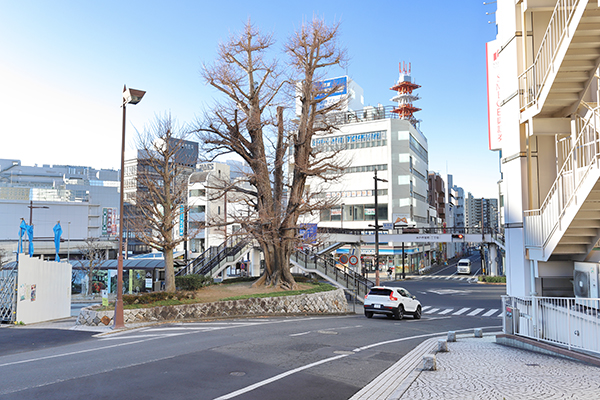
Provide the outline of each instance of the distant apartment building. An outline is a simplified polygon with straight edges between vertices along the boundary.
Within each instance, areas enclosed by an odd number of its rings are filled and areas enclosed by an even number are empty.
[[[466,227],[471,228],[482,228],[480,227],[495,229],[497,230],[499,226],[498,215],[498,199],[474,198],[469,191],[465,203],[465,207]]]
[[[446,192],[445,183],[441,175],[435,172],[429,172],[427,182],[428,183],[427,200],[428,204],[435,208],[437,213],[438,218],[440,218],[442,225],[446,224]]]

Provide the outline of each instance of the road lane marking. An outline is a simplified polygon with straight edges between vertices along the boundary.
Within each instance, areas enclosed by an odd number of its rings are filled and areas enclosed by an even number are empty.
[[[450,312],[454,310],[453,308],[449,308],[451,309],[447,309],[439,313],[440,315],[444,315],[449,313]]]
[[[460,315],[464,313],[470,309],[471,308],[462,308],[462,309],[452,314],[453,315]]]
[[[484,310],[484,308],[478,308],[468,314],[466,315],[469,316],[475,316]]]
[[[213,400],[223,400],[230,399],[249,392],[253,390],[279,380],[301,371],[326,363],[347,357],[351,354],[342,354],[340,355],[328,358],[300,367],[294,369],[256,383],[254,384],[216,398]],[[446,335],[447,331],[445,332],[440,332],[390,340],[381,342],[374,343],[369,345],[354,349],[352,354],[354,353],[369,349],[375,347],[414,339]],[[472,331],[472,327],[467,329],[458,330],[454,332]],[[494,328],[498,328],[498,326],[491,326],[487,327],[482,327],[482,329]]]
[[[490,310],[484,314],[483,315],[484,317],[488,317],[499,311],[499,309],[492,309]]]
[[[304,332],[293,334],[288,335],[292,337],[296,336],[300,336],[305,335],[311,333],[311,331],[306,331],[308,332]]]
[[[422,311],[426,310],[432,307],[430,306],[424,306],[423,308],[422,306]]]
[[[439,308],[435,308],[424,312],[426,314],[430,314],[434,313],[439,310]]]

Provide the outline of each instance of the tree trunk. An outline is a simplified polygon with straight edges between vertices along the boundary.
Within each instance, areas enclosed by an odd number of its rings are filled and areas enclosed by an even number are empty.
[[[163,255],[164,253],[165,267],[165,291],[170,292],[176,292],[174,269],[173,258],[173,249],[165,249]]]
[[[290,258],[292,250],[290,245],[284,241],[274,241],[268,244],[262,244],[262,248],[265,260],[265,270],[261,277],[252,286],[270,286],[288,290],[293,290],[298,287],[290,271]]]

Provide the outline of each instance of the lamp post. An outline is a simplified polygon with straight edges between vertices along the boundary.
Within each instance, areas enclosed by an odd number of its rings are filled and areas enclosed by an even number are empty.
[[[340,228],[343,229],[344,215],[343,216],[344,211],[345,203],[342,203],[341,206],[341,224]]]
[[[379,227],[380,229],[378,218],[378,181],[389,182],[385,179],[377,178],[377,169],[374,172],[374,185],[375,207],[375,248],[376,270],[376,286],[380,286],[379,262]]]
[[[126,105],[130,104],[134,105],[140,102],[146,91],[131,89],[127,89],[125,85],[123,91],[122,106],[123,110],[122,119],[122,139],[121,154],[120,177],[120,201],[119,224],[118,268],[117,275],[117,296],[115,306],[114,322],[113,329],[117,329],[124,328],[123,303],[123,227],[124,223],[123,219],[124,207],[124,169],[125,147],[126,110]]]

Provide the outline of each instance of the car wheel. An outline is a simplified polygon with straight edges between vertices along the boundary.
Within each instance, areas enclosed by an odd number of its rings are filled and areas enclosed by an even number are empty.
[[[373,316],[373,312],[371,312],[365,311],[365,316],[368,318],[372,318]]]
[[[414,314],[413,313],[413,318],[416,319],[420,319],[422,314],[422,311],[421,306],[418,306]]]
[[[398,309],[395,314],[395,318],[398,320],[402,320],[404,315],[404,309],[403,305],[400,305],[398,308]]]

